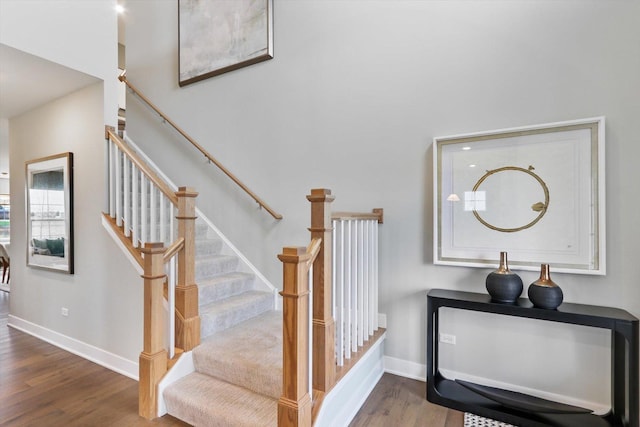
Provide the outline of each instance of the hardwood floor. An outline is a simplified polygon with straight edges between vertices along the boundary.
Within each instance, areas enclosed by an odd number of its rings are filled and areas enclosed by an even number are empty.
[[[0,426],[149,426],[153,425],[174,426],[189,426],[175,418],[167,416],[153,421],[147,421],[137,415],[137,382],[38,339],[7,326],[9,293],[0,291]]]
[[[0,426],[24,426],[188,426],[170,415],[149,422],[137,415],[137,382],[19,331],[7,326],[9,293],[0,291]],[[385,374],[352,422],[351,427],[401,426],[458,427],[463,426],[463,417],[461,413],[431,404],[424,399],[425,391],[424,383],[392,375]]]
[[[350,427],[389,427],[393,426],[412,427],[462,427],[464,423],[464,413],[432,404],[425,399],[426,391],[425,383],[423,382],[385,373],[380,380],[350,425]]]

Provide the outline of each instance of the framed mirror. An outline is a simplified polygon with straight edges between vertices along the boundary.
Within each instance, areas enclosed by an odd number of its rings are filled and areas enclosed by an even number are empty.
[[[497,265],[500,251],[508,251],[510,268],[537,271],[541,264],[551,264],[556,272],[602,275],[606,274],[605,240],[604,147],[605,141],[604,117],[434,138],[434,264],[489,268]]]
[[[26,162],[27,265],[29,266],[73,274],[74,269],[73,256],[73,153],[68,152]]]

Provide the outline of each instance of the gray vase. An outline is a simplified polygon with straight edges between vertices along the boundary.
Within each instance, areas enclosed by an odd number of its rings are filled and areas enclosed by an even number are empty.
[[[505,303],[513,303],[519,298],[523,290],[523,283],[520,277],[516,274],[510,271],[508,267],[507,252],[500,252],[500,263],[498,269],[488,275],[486,279],[486,289],[494,302]]]
[[[546,309],[555,309],[563,302],[563,293],[560,287],[550,279],[549,264],[542,264],[541,269],[540,278],[531,284],[528,289],[528,294],[529,298],[535,307]]]

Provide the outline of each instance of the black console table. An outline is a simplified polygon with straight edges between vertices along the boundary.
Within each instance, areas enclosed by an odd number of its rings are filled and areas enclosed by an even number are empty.
[[[427,400],[433,403],[519,426],[544,427],[548,426],[571,427],[640,427],[639,414],[639,320],[624,310],[598,306],[564,303],[557,310],[535,309],[527,298],[521,298],[514,304],[493,303],[489,295],[483,294],[437,289],[428,292],[427,337]],[[612,410],[603,417],[593,414],[576,414],[522,411],[511,406],[505,406],[464,386],[459,382],[446,378],[439,372],[438,358],[439,308],[444,307],[572,324],[608,329],[611,333]]]

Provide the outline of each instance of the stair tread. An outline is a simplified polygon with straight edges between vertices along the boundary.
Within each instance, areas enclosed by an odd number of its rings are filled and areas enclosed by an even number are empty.
[[[201,336],[203,339],[214,333],[231,327],[237,324],[274,308],[273,294],[269,292],[254,290],[250,290],[237,295],[231,296],[199,307],[201,322]]]
[[[234,385],[201,373],[195,372],[179,380],[167,388],[163,393],[169,414],[195,426],[209,426],[213,425],[247,427],[277,425],[277,400],[251,391],[242,387]]]
[[[224,299],[200,306],[200,313],[217,313],[235,310],[244,305],[267,297],[272,298],[272,294],[268,292],[256,290],[252,290],[239,294]]]
[[[255,289],[254,284],[254,275],[249,273],[239,272],[231,272],[203,280],[198,283],[198,288],[199,302],[200,306],[204,306],[213,302],[218,301]]]
[[[282,363],[283,359],[282,346],[282,311],[271,310],[260,315],[240,323],[233,327],[214,333],[193,350],[194,365],[197,371],[249,389],[276,399],[282,394]]]
[[[199,282],[223,274],[237,271],[238,262],[238,258],[232,255],[210,254],[208,256],[196,257],[195,262],[196,276]]]
[[[198,283],[198,286],[202,287],[207,286],[214,286],[221,283],[229,281],[234,281],[240,279],[248,279],[254,277],[254,275],[250,273],[241,272],[237,271],[226,273],[221,275],[206,279],[203,280]]]
[[[196,257],[205,257],[216,254],[219,254],[223,246],[223,242],[219,239],[207,238],[196,238],[195,242],[196,250]]]

